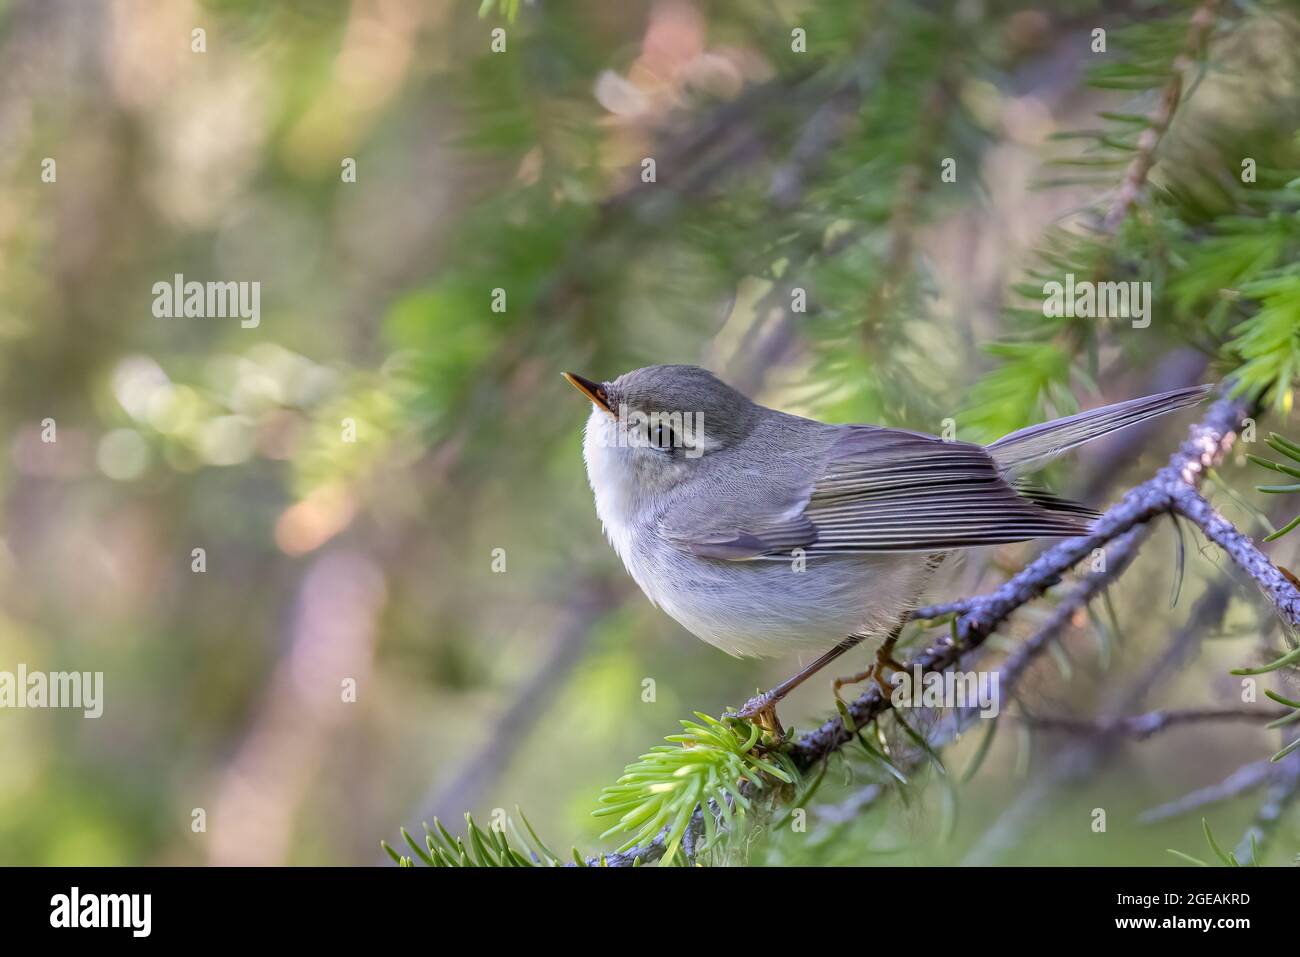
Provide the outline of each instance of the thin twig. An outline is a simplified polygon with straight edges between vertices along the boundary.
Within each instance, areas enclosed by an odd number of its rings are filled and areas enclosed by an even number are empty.
[[[1273,766],[1272,778],[1264,801],[1259,808],[1236,849],[1236,856],[1239,861],[1253,861],[1266,846],[1275,833],[1281,820],[1289,808],[1300,799],[1300,751],[1296,751]]]
[[[1050,731],[1058,731],[1074,735],[1105,737],[1121,737],[1143,740],[1175,726],[1226,721],[1265,722],[1285,716],[1290,712],[1284,709],[1265,709],[1246,707],[1163,709],[1126,717],[1106,717],[1094,720],[1057,716],[1024,715],[1023,719],[1033,727]]]
[[[1210,786],[1196,790],[1174,801],[1155,807],[1139,815],[1139,822],[1149,824],[1168,819],[1208,805],[1222,802],[1246,793],[1267,784],[1273,777],[1277,765],[1265,759],[1243,765],[1222,781]]]

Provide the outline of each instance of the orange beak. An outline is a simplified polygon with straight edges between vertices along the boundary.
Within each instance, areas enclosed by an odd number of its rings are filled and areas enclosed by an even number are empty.
[[[602,385],[574,373],[564,372],[563,376],[572,386],[583,394],[595,405],[611,415],[615,414],[609,404],[606,392]]]

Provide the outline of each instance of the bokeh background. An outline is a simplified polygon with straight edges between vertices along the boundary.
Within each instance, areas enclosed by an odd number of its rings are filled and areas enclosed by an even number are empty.
[[[993,395],[988,375],[1024,352],[983,350],[1015,329],[1014,285],[1032,275],[1050,231],[1104,197],[1124,168],[1102,167],[1103,183],[1061,178],[1053,134],[1094,124],[1097,110],[1149,109],[1145,91],[1088,87],[1091,30],[1169,17],[1181,36],[1190,6],[1139,3],[549,1],[515,4],[402,0],[1,0],[0,69],[0,669],[103,671],[105,712],[0,711],[0,864],[375,864],[400,825],[522,808],[550,844],[612,847],[591,815],[599,789],[695,709],[715,714],[791,673],[798,661],[737,662],[691,637],[636,592],[600,533],[580,456],[586,405],[558,376],[567,368],[600,379],[652,362],[702,363],[770,405],[835,421],[874,421],[985,439],[1041,416],[1220,376],[1233,305],[1195,288],[1162,286],[1152,329],[1102,328],[1029,356],[1042,377]],[[812,810],[811,834],[756,846],[753,859],[813,863],[1170,863],[1166,847],[1204,854],[1199,814],[1141,826],[1135,815],[1273,753],[1279,739],[1256,725],[1198,726],[1115,749],[1009,821],[1003,815],[1050,776],[1067,741],[1003,723],[981,772],[955,791],[919,785],[909,800],[862,798],[869,775],[849,760],[833,766]],[[1218,554],[1189,538],[1181,576],[1176,534],[1164,527],[1111,595],[1124,639],[1110,645],[1085,618],[1020,689],[1029,710],[1091,716],[1146,667],[1215,588],[1227,610],[1149,698],[1150,706],[1233,702],[1240,686],[1228,668],[1267,659],[1284,641]],[[1296,21],[1283,3],[1224,43],[1223,68],[1203,78],[1153,179],[1171,191],[1196,169],[1222,167],[1221,143],[1257,143],[1261,167],[1295,165]],[[1163,462],[1195,414],[1188,412],[1131,441],[1092,446],[1053,475],[1057,488],[1101,506]],[[152,285],[185,278],[261,282],[261,322],[154,317]],[[990,586],[1035,553],[1030,543],[974,556],[946,586],[957,593]],[[1236,458],[1213,499],[1236,522],[1257,529],[1255,473]],[[827,681],[815,680],[782,709],[803,728],[832,711]],[[1213,825],[1232,841],[1259,807],[1258,793],[1214,807]],[[1294,819],[1270,854],[1287,862],[1298,849]],[[1211,209],[1234,184],[1219,180],[1196,200]],[[806,314],[787,310],[791,285],[809,290]],[[1093,807],[1109,809],[1109,833],[1091,833]],[[1286,431],[1289,403],[1280,402],[1265,427]],[[956,159],[957,183],[940,183],[940,159]],[[977,745],[963,740],[949,751],[960,768]],[[1297,544],[1283,538],[1272,555],[1291,565]],[[1008,643],[1034,625],[1032,612],[1005,631]],[[806,53],[791,50],[792,29],[807,31]],[[656,182],[642,182],[643,158],[656,159]]]

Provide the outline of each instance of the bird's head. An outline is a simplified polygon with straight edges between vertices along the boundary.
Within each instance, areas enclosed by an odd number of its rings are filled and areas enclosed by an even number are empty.
[[[599,498],[604,488],[623,499],[662,495],[696,471],[709,457],[739,442],[752,431],[762,409],[703,368],[684,365],[657,365],[632,370],[612,380],[599,382],[568,372],[563,376],[592,402],[593,408],[587,423],[584,450],[591,482]]]

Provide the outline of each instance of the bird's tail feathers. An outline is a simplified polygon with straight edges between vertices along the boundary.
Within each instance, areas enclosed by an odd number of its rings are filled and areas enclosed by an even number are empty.
[[[998,466],[1006,473],[1020,473],[1037,468],[1061,453],[1113,432],[1202,401],[1214,386],[1205,385],[1165,392],[1098,408],[1033,426],[1012,433],[986,447]]]

